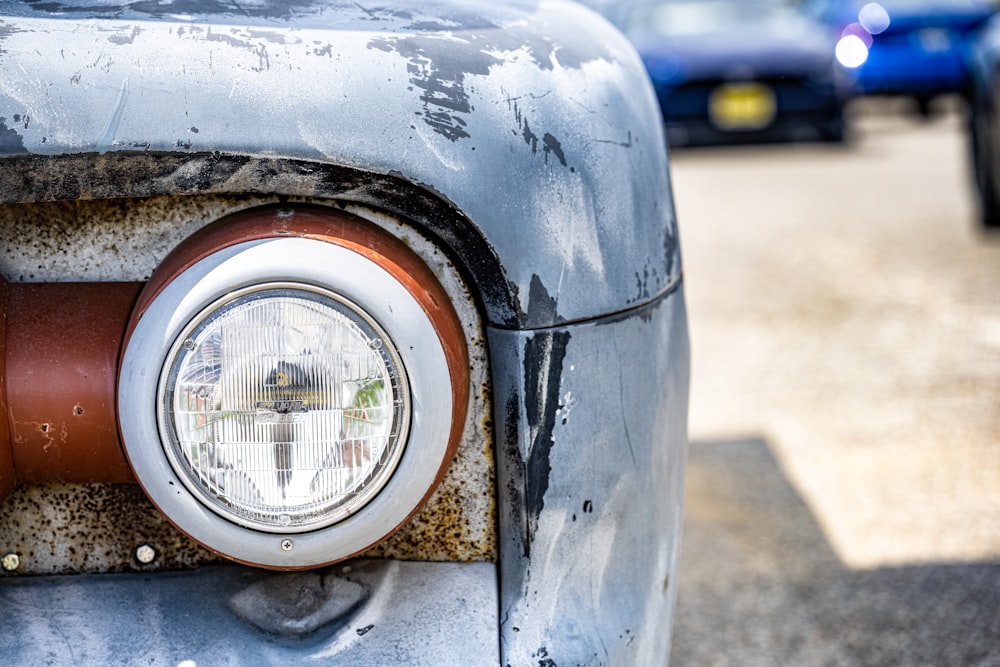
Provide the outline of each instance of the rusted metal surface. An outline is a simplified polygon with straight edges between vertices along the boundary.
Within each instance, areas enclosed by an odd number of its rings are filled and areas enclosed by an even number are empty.
[[[237,212],[277,202],[277,198],[200,196],[187,197],[69,202],[0,206],[0,272],[20,278],[51,280],[70,271],[75,280],[132,280],[146,278],[181,241],[215,220]],[[397,237],[429,267],[455,308],[468,348],[469,377],[466,415],[454,459],[427,504],[394,535],[365,554],[414,560],[495,560],[497,545],[493,446],[487,353],[476,302],[449,255],[414,228],[395,217],[358,204],[310,199],[284,202],[333,206]],[[16,574],[141,570],[134,552],[146,543],[156,551],[153,568],[188,567],[217,561],[218,557],[196,545],[164,520],[135,485],[109,484],[48,484],[19,487],[0,507],[0,551],[21,553],[22,563]],[[107,521],[108,508],[113,504],[129,522]],[[96,539],[108,543],[106,550],[86,548]],[[137,239],[115,233],[124,225],[133,230]],[[57,240],[69,236],[80,242],[58,247]]]
[[[6,323],[8,299],[8,282],[0,275],[0,502],[14,489],[16,479],[10,437],[9,424],[5,416],[7,412],[6,383],[6,356],[4,352],[6,348]]]
[[[266,202],[302,201],[306,198],[374,207],[411,222],[442,241],[464,273],[471,276],[488,319],[498,325],[515,326],[519,316],[498,256],[476,227],[451,205],[423,187],[391,175],[377,174],[325,163],[245,155],[110,153],[12,158],[0,172],[0,203],[30,203],[44,207],[50,224],[43,227],[15,214],[17,209],[0,208],[1,233],[23,240],[16,248],[30,250],[30,256],[15,255],[15,247],[0,246],[0,261],[18,269],[7,274],[12,281],[73,280],[147,280],[157,264],[152,258],[162,258],[174,244],[219,215]],[[109,214],[93,221],[77,214],[102,198]],[[103,259],[109,252],[118,256],[119,265],[109,266]],[[144,233],[152,220],[165,222],[152,234]],[[229,205],[220,213],[217,203],[224,198]],[[121,235],[120,229],[134,230],[135,234]],[[78,247],[70,247],[66,240],[71,238]]]
[[[17,487],[0,508],[0,552],[18,554],[22,565],[15,574],[60,574],[83,572],[151,571],[194,567],[222,561],[218,557],[177,532],[149,502],[138,485],[134,484],[50,484]],[[142,564],[136,558],[136,549],[143,544],[152,546],[159,555],[150,564]]]
[[[14,465],[19,483],[80,482],[127,482],[135,480],[118,445],[115,409],[115,377],[125,325],[141,285],[132,283],[21,283],[11,285],[7,312],[6,363],[7,406]]]

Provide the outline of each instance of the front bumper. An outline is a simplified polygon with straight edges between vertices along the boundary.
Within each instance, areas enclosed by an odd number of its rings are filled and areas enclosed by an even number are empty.
[[[498,665],[496,567],[490,563],[428,563],[362,559],[314,572],[277,574],[240,566],[218,566],[187,572],[56,577],[10,578],[0,581],[0,593],[6,617],[0,631],[0,653],[7,665],[241,665],[429,665]]]

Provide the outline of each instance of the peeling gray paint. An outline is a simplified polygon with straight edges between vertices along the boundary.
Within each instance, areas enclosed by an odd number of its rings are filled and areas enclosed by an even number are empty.
[[[474,110],[466,86],[466,77],[474,75],[485,76],[507,59],[526,55],[539,69],[552,70],[555,66],[578,69],[585,64],[607,56],[596,49],[580,50],[571,42],[560,44],[543,34],[514,27],[491,25],[487,31],[471,30],[464,21],[453,25],[437,24],[421,26],[447,32],[444,36],[424,35],[405,37],[378,37],[369,42],[369,48],[398,53],[409,60],[410,84],[421,91],[419,98],[424,107],[424,121],[435,131],[451,141],[470,138],[464,116]],[[549,152],[554,153],[562,165],[567,166],[559,141],[546,131],[542,146],[547,159]],[[517,122],[533,153],[537,153],[537,139],[520,112],[516,111]],[[462,25],[461,39],[451,38],[452,30]]]
[[[36,193],[61,190],[66,185],[18,177],[16,156],[140,155],[176,162],[187,153],[200,170],[210,157],[231,164],[247,157],[353,170],[378,180],[390,177],[435,194],[464,218],[504,269],[499,279],[512,313],[492,321],[505,326],[547,327],[555,320],[515,317],[527,313],[532,277],[536,276],[558,296],[560,317],[576,321],[635,305],[664,292],[680,275],[664,142],[656,101],[641,64],[628,42],[585,8],[557,0],[525,1],[497,7],[484,3],[377,4],[304,2],[202,3],[6,3],[0,58],[0,117],[6,118],[0,149],[0,179]],[[113,197],[126,197],[142,177],[122,173],[95,188]],[[10,122],[15,112],[32,117],[28,128]],[[637,266],[649,271],[641,290],[636,289]],[[0,189],[0,196],[25,198],[33,195]],[[176,173],[175,182],[197,178]],[[83,172],[72,178],[96,180]]]
[[[491,356],[495,365],[495,401],[506,408],[498,413],[497,435],[503,449],[498,459],[498,484],[501,495],[501,647],[504,665],[662,665],[669,654],[669,629],[676,591],[667,584],[675,570],[681,521],[686,456],[687,328],[683,293],[680,287],[646,306],[589,323],[566,324],[539,332],[490,331]],[[565,406],[575,405],[570,418]]]
[[[136,210],[153,209],[182,211],[191,206],[197,208],[198,200],[187,197],[175,201],[158,199],[172,194],[187,196],[213,194],[222,196],[315,197],[368,205],[408,219],[444,244],[464,271],[473,277],[491,323],[515,328],[525,315],[517,313],[505,270],[480,231],[454,208],[433,193],[395,177],[370,174],[322,163],[213,154],[171,155],[148,152],[133,154],[110,152],[103,155],[87,154],[58,157],[28,156],[7,160],[5,168],[0,168],[0,203],[65,201],[105,199],[159,198],[135,204]],[[59,217],[68,217],[67,208],[77,208],[85,219],[93,217],[84,205],[53,206]],[[120,280],[145,280],[148,272],[116,277]],[[6,213],[21,221],[31,216],[9,207]],[[101,275],[80,275],[73,279],[101,280]],[[25,280],[14,273],[9,279]]]
[[[190,572],[59,577],[0,578],[0,596],[4,603],[5,622],[0,627],[0,652],[6,665],[61,665],[111,667],[197,665],[219,667],[310,665],[405,665],[409,667],[458,667],[499,664],[497,638],[497,590],[495,566],[488,563],[434,563],[358,560],[322,572],[323,579],[368,589],[373,593],[345,616],[317,628],[306,637],[289,637],[263,630],[235,615],[229,603],[247,594],[272,598],[263,601],[272,612],[290,614],[293,627],[304,608],[278,603],[267,592],[296,591],[303,575],[267,573],[243,567],[227,566],[204,567]],[[313,591],[321,600],[327,591]]]

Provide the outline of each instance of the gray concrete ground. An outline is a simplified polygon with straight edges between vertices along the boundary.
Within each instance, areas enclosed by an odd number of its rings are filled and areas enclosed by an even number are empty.
[[[690,467],[672,665],[901,665],[1000,665],[1000,235],[984,235],[977,226],[961,115],[953,109],[927,122],[895,113],[893,104],[867,104],[857,106],[854,141],[845,147],[813,144],[678,151],[673,154],[674,190],[681,228],[693,348]]]

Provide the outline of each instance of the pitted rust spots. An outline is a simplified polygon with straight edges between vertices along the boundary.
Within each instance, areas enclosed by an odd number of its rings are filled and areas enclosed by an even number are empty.
[[[220,558],[178,533],[149,502],[138,486],[133,484],[90,484],[80,485],[55,484],[17,488],[0,507],[0,549],[20,554],[21,564],[18,574],[60,574],[78,572],[117,572],[188,568],[220,562]],[[141,544],[156,545],[160,557],[150,565],[140,566],[134,559],[135,548]]]
[[[0,206],[0,272],[12,282],[80,281],[142,281],[148,278],[159,262],[182,239],[224,214],[264,203],[274,202],[278,198],[224,197],[153,198],[126,200],[66,201]]]
[[[115,572],[165,570],[195,567],[224,561],[180,533],[154,508],[136,484],[97,484],[79,485],[57,484],[17,488],[0,507],[0,549],[21,554],[20,574],[56,574],[76,572]],[[474,396],[464,437],[450,469],[425,507],[388,540],[366,552],[363,556],[429,561],[496,561],[496,540],[492,427],[488,417],[489,396],[484,383]],[[156,549],[157,559],[147,566],[135,560],[135,548],[145,543]]]
[[[393,536],[363,555],[367,557],[385,557],[410,560],[447,561],[495,561],[497,556],[496,529],[495,471],[491,420],[491,399],[488,384],[483,380],[486,362],[482,347],[469,344],[473,351],[472,377],[480,376],[474,386],[478,388],[470,392],[470,407],[462,440],[451,467],[425,507]]]
[[[489,491],[494,485],[494,470],[491,459],[489,467],[465,460],[469,456],[476,457],[478,452],[460,448],[450,469],[426,506],[390,539],[368,551],[366,557],[396,558],[403,560],[450,561],[496,561],[493,494]],[[467,476],[474,471],[479,475],[478,479]]]

